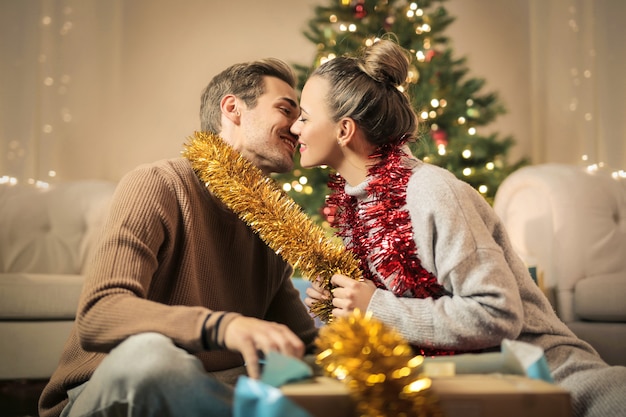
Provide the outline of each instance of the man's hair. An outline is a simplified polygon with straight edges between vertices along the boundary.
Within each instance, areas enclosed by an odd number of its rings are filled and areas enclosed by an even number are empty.
[[[275,58],[268,58],[251,62],[235,64],[227,68],[212,79],[202,93],[200,111],[201,130],[206,132],[219,133],[221,129],[221,118],[220,101],[225,96],[231,94],[242,100],[248,108],[254,108],[257,103],[258,97],[265,92],[265,86],[264,77],[275,77],[295,88],[296,84],[296,77],[291,67],[283,61]]]

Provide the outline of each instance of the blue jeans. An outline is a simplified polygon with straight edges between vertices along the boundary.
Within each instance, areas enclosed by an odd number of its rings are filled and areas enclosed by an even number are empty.
[[[234,383],[238,375],[246,374],[243,367],[223,373],[210,374],[205,371],[199,359],[174,345],[171,339],[156,333],[144,333],[130,337],[110,352],[96,370],[89,381],[69,391],[69,402],[62,412],[60,417],[99,416],[104,417],[115,416],[126,417],[135,416],[150,417],[184,416],[188,417],[231,416],[234,391],[232,386],[220,381],[217,376],[224,377]]]

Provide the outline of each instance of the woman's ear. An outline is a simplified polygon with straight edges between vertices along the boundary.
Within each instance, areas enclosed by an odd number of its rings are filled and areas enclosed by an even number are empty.
[[[356,130],[356,124],[353,118],[345,117],[338,122],[337,141],[340,146],[345,146],[349,144],[354,137]]]
[[[237,99],[234,95],[226,95],[221,99],[220,104],[220,108],[223,116],[224,116],[233,122],[233,123],[237,124],[239,123],[239,119],[241,115],[239,109],[239,103]]]

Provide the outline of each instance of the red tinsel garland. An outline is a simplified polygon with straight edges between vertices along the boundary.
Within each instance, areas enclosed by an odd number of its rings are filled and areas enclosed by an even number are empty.
[[[365,278],[374,282],[378,288],[389,289],[398,297],[426,298],[431,297],[436,299],[448,293],[433,274],[422,267],[413,238],[413,231],[409,212],[403,209],[406,203],[406,190],[413,169],[402,162],[407,156],[398,144],[382,146],[371,158],[380,158],[380,162],[371,167],[368,172],[370,180],[366,188],[369,198],[358,207],[355,197],[347,195],[345,191],[345,179],[337,174],[331,176],[328,185],[332,192],[327,201],[328,206],[336,208],[336,215],[331,225],[337,229],[336,234],[346,239],[346,247],[357,256]],[[452,355],[459,352],[419,347],[415,347],[420,354],[426,356]],[[368,260],[384,281],[392,281],[388,288],[371,269]]]

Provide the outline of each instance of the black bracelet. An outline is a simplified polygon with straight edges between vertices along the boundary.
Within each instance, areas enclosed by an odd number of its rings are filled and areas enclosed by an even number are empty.
[[[202,326],[201,336],[202,340],[202,344],[205,351],[211,350],[208,341],[206,328],[206,324],[212,315],[214,313],[209,313],[205,319]]]
[[[218,344],[219,327],[222,320],[225,315],[225,313],[222,313],[218,319],[213,327],[214,335],[214,345],[219,347],[222,348],[224,347]]]

